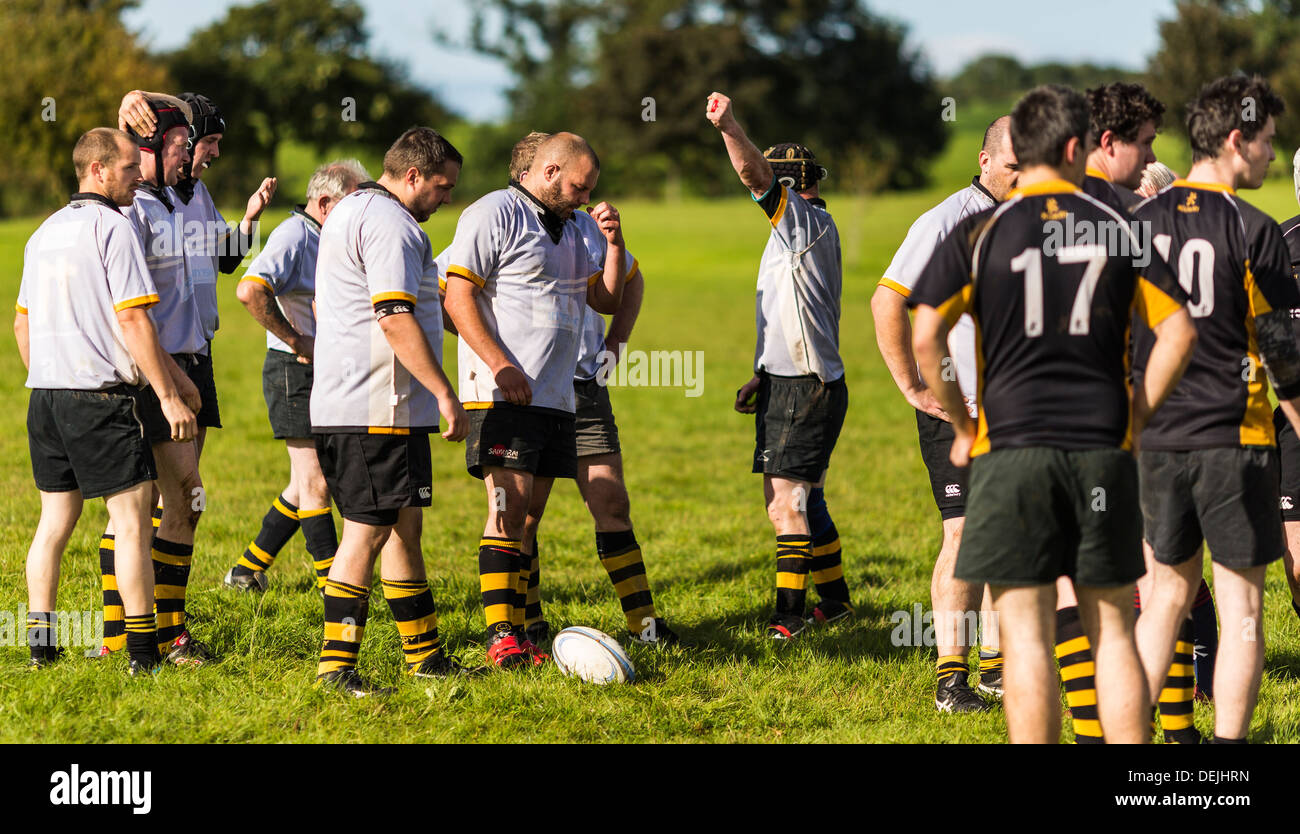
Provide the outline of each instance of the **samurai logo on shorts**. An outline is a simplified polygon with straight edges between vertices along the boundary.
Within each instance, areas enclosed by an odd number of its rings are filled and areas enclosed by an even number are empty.
[[[497,444],[488,449],[488,455],[492,457],[496,457],[508,460],[518,460],[520,452],[516,449],[510,449],[501,444]]]

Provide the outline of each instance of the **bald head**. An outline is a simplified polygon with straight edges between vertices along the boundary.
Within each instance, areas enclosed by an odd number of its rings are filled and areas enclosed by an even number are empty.
[[[1010,126],[1010,115],[1003,115],[994,120],[987,128],[983,139],[982,150],[993,155],[1000,148],[1009,136]]]
[[[527,170],[528,191],[559,216],[566,219],[572,216],[573,211],[589,202],[591,192],[596,186],[600,170],[599,160],[594,151],[582,137],[566,132],[559,132],[541,141]]]
[[[1010,128],[1011,118],[1008,114],[994,120],[986,130],[982,147],[978,156],[978,160],[981,173],[979,179],[981,185],[1000,203],[1015,186],[1018,175],[1017,161],[1012,144]]]

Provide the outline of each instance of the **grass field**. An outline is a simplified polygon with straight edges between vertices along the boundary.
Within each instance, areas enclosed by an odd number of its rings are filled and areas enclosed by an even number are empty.
[[[288,475],[284,448],[270,437],[259,383],[265,336],[234,299],[234,279],[222,278],[222,328],[213,350],[225,428],[210,434],[203,469],[209,501],[199,529],[189,599],[193,630],[222,660],[199,669],[169,669],[150,680],[128,679],[122,656],[98,663],[73,658],[38,674],[27,673],[21,633],[0,649],[0,742],[289,742],[512,741],[723,742],[999,742],[1006,737],[1001,713],[959,717],[937,715],[933,707],[933,650],[891,645],[891,613],[929,607],[930,570],[941,532],[918,451],[912,415],[884,369],[875,345],[868,298],[911,221],[952,189],[830,202],[843,238],[845,273],[841,335],[851,406],[825,491],[844,544],[845,569],[860,616],[777,651],[762,634],[773,598],[773,538],[762,507],[761,480],[749,472],[754,424],[731,409],[735,389],[749,378],[753,351],[754,275],[767,229],[760,213],[745,202],[622,205],[630,246],[645,269],[648,293],[632,348],[703,351],[704,395],[688,399],[680,388],[614,389],[636,527],[659,608],[698,648],[692,651],[629,650],[641,679],[633,686],[594,688],[562,677],[555,667],[460,682],[415,683],[401,676],[401,656],[391,615],[375,594],[360,669],[381,683],[400,684],[399,694],[383,702],[352,702],[311,688],[321,636],[321,609],[301,537],[293,539],[271,572],[271,590],[262,597],[221,590],[220,584]],[[481,484],[464,472],[463,447],[434,439],[434,506],[426,513],[424,546],[445,645],[475,662],[484,656],[475,552],[485,508]],[[618,634],[625,629],[616,598],[595,556],[592,524],[571,484],[557,485],[541,530],[545,615],[554,626],[585,624]],[[22,562],[39,511],[26,448],[24,373],[11,341],[0,357],[0,595],[0,611],[18,612],[26,600]],[[1278,566],[1269,572],[1266,604],[1267,662],[1253,740],[1300,741],[1300,631]],[[100,501],[88,507],[65,557],[59,609],[98,610],[97,539],[106,518]],[[38,220],[0,222],[0,299],[16,297],[24,244]],[[1271,183],[1256,201],[1280,220],[1296,212],[1287,184]],[[426,224],[436,248],[450,240],[459,205]],[[1213,711],[1197,705],[1197,726],[1210,731]],[[285,214],[267,218],[263,235]],[[454,366],[454,342],[444,350]]]

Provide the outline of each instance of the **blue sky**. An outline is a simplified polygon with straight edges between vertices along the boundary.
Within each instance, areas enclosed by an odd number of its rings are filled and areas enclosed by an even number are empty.
[[[1158,46],[1158,21],[1173,15],[1174,0],[1092,0],[1085,6],[1077,4],[1073,22],[1064,17],[1065,4],[1040,0],[867,0],[871,12],[907,25],[909,46],[920,50],[936,73],[949,75],[975,56],[990,51],[1008,53],[1027,63],[1049,60],[1086,61],[1140,69]],[[498,62],[461,50],[436,47],[431,33],[436,29],[456,43],[466,37],[472,0],[359,0],[366,11],[372,52],[404,63],[413,81],[434,91],[453,109],[474,119],[490,120],[503,116],[510,75]],[[230,6],[250,4],[242,0],[198,0],[181,4],[173,0],[146,0],[126,15],[126,22],[157,50],[183,46],[192,31],[221,18]]]

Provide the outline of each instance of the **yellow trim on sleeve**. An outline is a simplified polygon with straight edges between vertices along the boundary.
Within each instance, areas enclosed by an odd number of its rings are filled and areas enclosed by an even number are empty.
[[[1244,264],[1245,270],[1244,287],[1248,300],[1251,316],[1255,317],[1272,312],[1272,308],[1259,288],[1251,267],[1250,260],[1246,259]]]
[[[372,304],[377,304],[388,301],[401,300],[414,304],[417,300],[415,296],[405,292],[393,291],[378,294],[372,297]]]
[[[28,313],[28,309],[16,303],[15,304],[15,312],[20,314],[27,315]]]
[[[486,283],[485,279],[466,267],[453,264],[448,267],[446,272],[447,276],[456,276],[470,281],[480,287],[484,287]]]
[[[604,273],[602,269],[591,274],[588,278],[586,284],[587,287],[594,286]]]
[[[439,276],[438,282],[440,290],[445,291],[447,287],[447,282],[445,276]]]
[[[886,287],[900,294],[905,298],[910,297],[911,293],[910,289],[895,281],[883,276],[877,285]]]
[[[253,282],[261,285],[274,292],[274,289],[267,280],[261,277],[250,273],[242,277],[240,283],[247,281]]]
[[[1139,314],[1148,327],[1153,328],[1180,309],[1181,305],[1149,281],[1144,277],[1139,276],[1137,287],[1137,301]]]
[[[410,429],[399,427],[373,427],[368,427],[368,433],[372,435],[410,435]]]
[[[950,327],[956,324],[962,314],[969,312],[973,285],[967,283],[962,289],[940,304],[936,309],[945,320]]]
[[[774,185],[782,189],[781,197],[776,210],[770,219],[770,223],[775,227],[782,218],[788,203],[788,191],[784,185],[777,181]]]
[[[114,305],[115,313],[129,308],[140,307],[150,307],[158,303],[160,299],[156,293],[148,295],[129,299],[119,302]]]
[[[640,270],[639,263],[634,256],[632,264],[627,273],[623,279],[625,283],[633,278]]]

